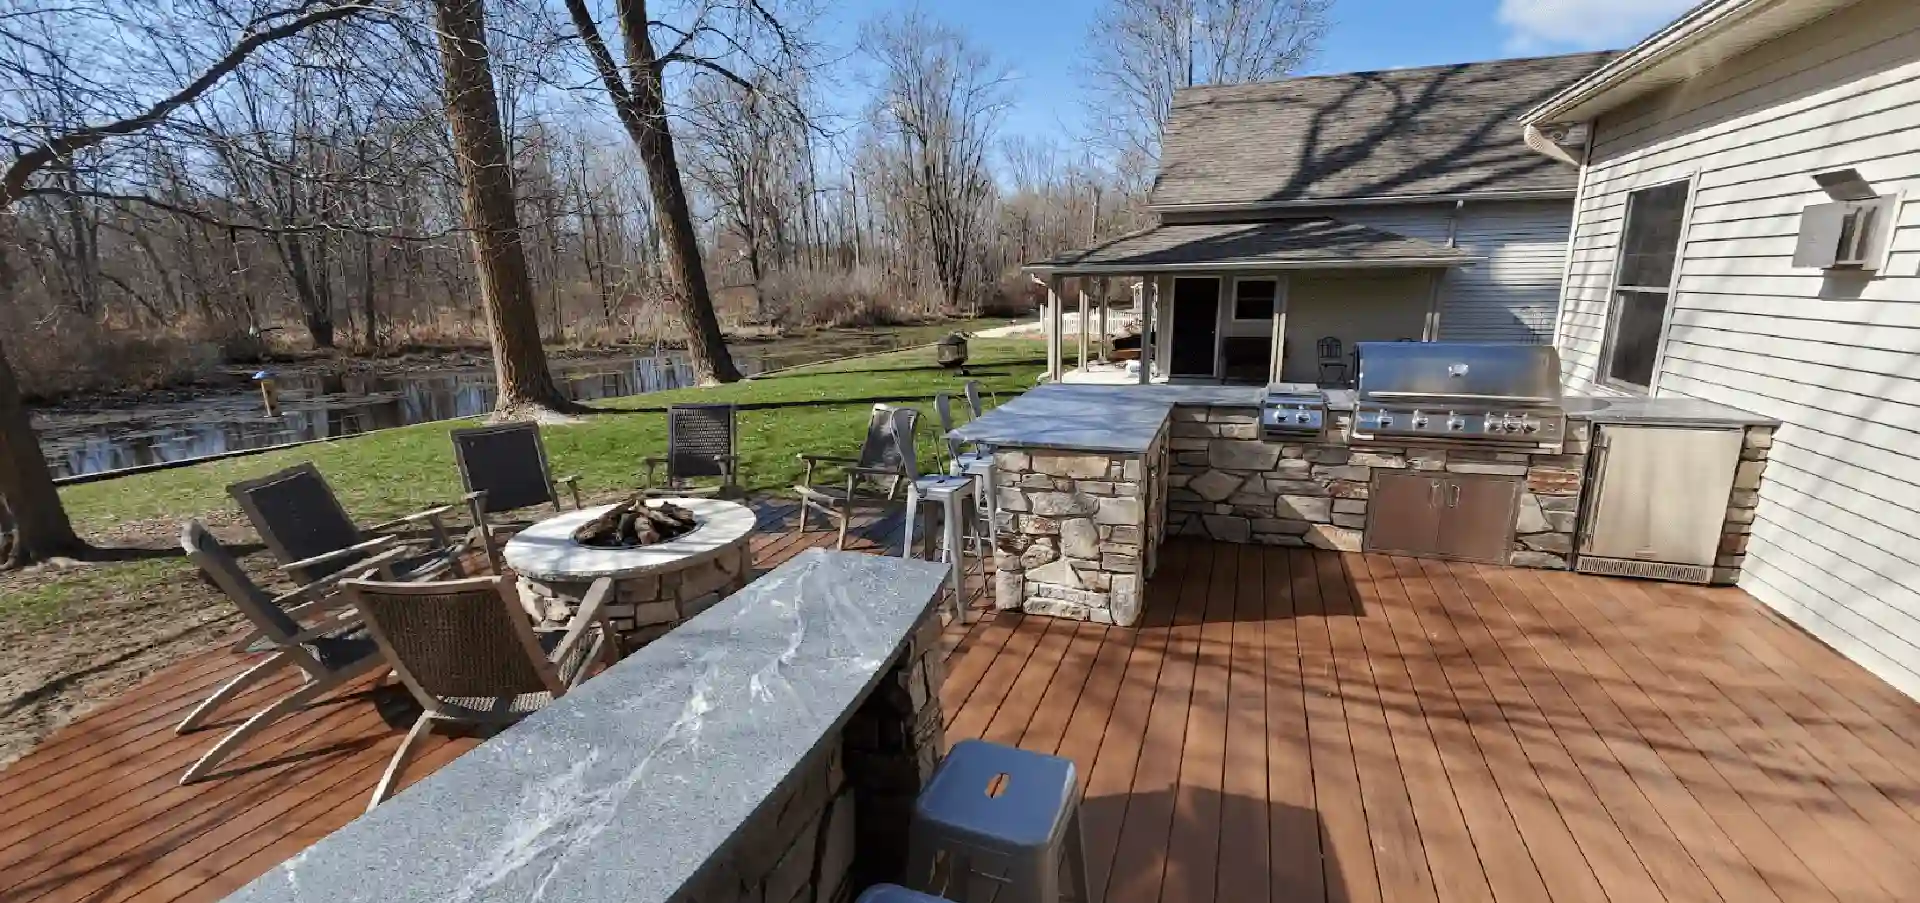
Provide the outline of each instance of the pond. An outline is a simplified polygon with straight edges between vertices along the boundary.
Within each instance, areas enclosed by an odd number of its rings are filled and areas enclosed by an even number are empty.
[[[98,409],[62,408],[37,411],[33,421],[55,478],[71,478],[134,467],[195,459],[298,442],[357,434],[374,430],[483,414],[492,408],[495,392],[490,364],[386,373],[289,373],[276,378],[281,390],[279,416],[268,416],[258,392],[252,389],[211,392],[181,400]],[[583,402],[691,386],[692,372],[683,352],[673,351],[658,354],[590,359],[555,359],[551,365],[555,379],[570,397]],[[835,342],[781,343],[734,347],[732,357],[746,375],[908,344],[890,334],[854,334]]]

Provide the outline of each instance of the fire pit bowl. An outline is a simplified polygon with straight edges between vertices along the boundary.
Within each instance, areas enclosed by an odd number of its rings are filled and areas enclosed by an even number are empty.
[[[649,508],[666,504],[690,514],[695,525],[691,531],[665,541],[629,547],[599,547],[576,540],[575,534],[638,500],[581,509],[538,523],[514,536],[503,549],[504,562],[518,577],[523,601],[537,618],[582,599],[595,579],[613,579],[615,592],[606,610],[620,639],[623,655],[646,644],[744,586],[751,577],[751,539],[758,517],[745,505],[714,499],[675,498],[648,501]]]

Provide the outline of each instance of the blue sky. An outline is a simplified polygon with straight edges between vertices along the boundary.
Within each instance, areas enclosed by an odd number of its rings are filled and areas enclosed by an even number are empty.
[[[1695,0],[1334,0],[1333,27],[1307,74],[1409,67],[1628,46],[1684,12]],[[972,35],[1018,73],[1013,106],[1004,131],[1056,137],[1063,144],[1070,144],[1082,103],[1073,65],[1089,21],[1102,0],[924,0],[921,8]],[[827,38],[836,45],[851,46],[858,23],[874,14],[907,5],[903,0],[836,0],[826,24]]]

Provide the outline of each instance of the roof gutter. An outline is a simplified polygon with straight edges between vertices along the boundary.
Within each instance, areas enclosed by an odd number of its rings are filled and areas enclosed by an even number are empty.
[[[1299,200],[1279,202],[1266,201],[1223,202],[1180,204],[1149,204],[1147,209],[1158,214],[1187,213],[1278,212],[1354,206],[1499,201],[1552,200],[1571,198],[1576,192],[1572,189],[1549,189],[1543,190],[1416,195],[1401,195]]]
[[[1719,0],[1699,6],[1604,66],[1545,101],[1522,116],[1529,147],[1560,160],[1570,157],[1564,151],[1554,152],[1535,142],[1547,140],[1534,128],[1538,123],[1564,121],[1568,114],[1629,82],[1650,69],[1746,20],[1756,13],[1780,6],[1805,4],[1807,0]],[[1574,117],[1582,121],[1594,118],[1600,111]]]
[[[1248,261],[1216,261],[1164,264],[1118,264],[1062,265],[1030,264],[1022,268],[1022,272],[1032,275],[1070,276],[1081,275],[1139,275],[1167,272],[1244,272],[1331,269],[1408,268],[1452,268],[1485,262],[1488,258],[1460,254],[1440,257],[1379,259],[1375,258],[1343,258],[1306,261],[1272,262]]]

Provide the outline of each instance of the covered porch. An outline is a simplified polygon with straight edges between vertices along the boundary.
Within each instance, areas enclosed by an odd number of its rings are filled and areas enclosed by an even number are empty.
[[[1162,225],[1027,266],[1026,272],[1047,286],[1048,379],[1058,382],[1120,383],[1179,382],[1348,384],[1353,378],[1352,348],[1361,341],[1432,341],[1439,335],[1442,280],[1449,269],[1479,262],[1459,249],[1322,217],[1251,222]],[[1105,329],[1107,308],[1121,298],[1133,298],[1138,344],[1117,349]],[[1069,296],[1077,296],[1080,324],[1074,366],[1069,368],[1064,319]]]

